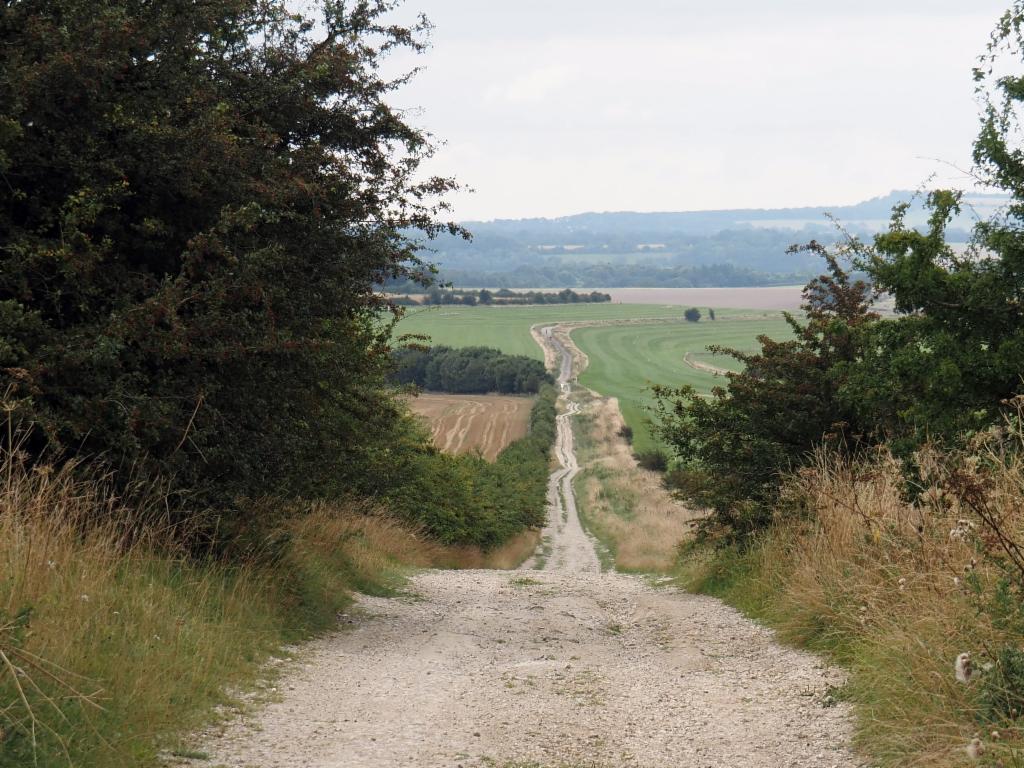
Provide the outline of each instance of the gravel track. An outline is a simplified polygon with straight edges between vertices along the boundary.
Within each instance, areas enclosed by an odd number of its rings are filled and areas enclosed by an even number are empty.
[[[684,593],[637,576],[601,572],[593,544],[579,523],[571,483],[577,467],[569,421],[576,405],[569,401],[559,418],[556,454],[561,466],[551,477],[546,544],[529,564],[536,571],[428,571],[414,577],[406,596],[393,599],[361,597],[344,630],[311,643],[283,675],[280,700],[205,736],[203,747],[215,764],[240,768],[394,768],[401,766],[484,768],[823,768],[859,766],[847,748],[851,723],[845,705],[832,703],[827,690],[843,678],[812,655],[784,648],[765,630],[718,601]],[[561,359],[560,384],[568,400],[574,361],[548,328],[538,333]]]

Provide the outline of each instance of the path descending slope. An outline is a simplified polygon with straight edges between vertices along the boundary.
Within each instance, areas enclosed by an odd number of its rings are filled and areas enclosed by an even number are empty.
[[[813,656],[779,646],[766,631],[715,600],[652,586],[641,577],[601,572],[593,545],[579,523],[570,481],[577,470],[569,421],[575,405],[570,400],[558,422],[557,457],[561,466],[550,478],[547,556],[531,562],[541,570],[424,572],[414,579],[406,598],[361,598],[350,628],[310,644],[282,682],[283,699],[205,739],[214,764],[236,767],[391,768],[400,766],[520,768],[759,768],[856,766],[848,750],[849,714],[843,705],[825,707],[827,687],[842,680]],[[571,395],[572,359],[547,328],[541,336],[561,358],[560,383],[567,400]]]

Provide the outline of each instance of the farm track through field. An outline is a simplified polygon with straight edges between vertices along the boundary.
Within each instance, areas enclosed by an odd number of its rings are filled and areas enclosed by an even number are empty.
[[[781,647],[768,632],[716,600],[687,594],[638,576],[600,571],[592,541],[579,523],[571,479],[578,466],[570,422],[577,406],[572,392],[580,364],[558,330],[538,333],[560,365],[563,411],[558,420],[556,455],[559,465],[550,478],[547,539],[529,571],[428,571],[415,576],[405,596],[391,599],[362,597],[341,631],[308,645],[280,682],[281,699],[204,740],[213,763],[233,767],[416,768],[680,768],[850,768],[858,764],[847,749],[850,726],[846,705],[833,705],[826,691],[843,680],[813,655]]]

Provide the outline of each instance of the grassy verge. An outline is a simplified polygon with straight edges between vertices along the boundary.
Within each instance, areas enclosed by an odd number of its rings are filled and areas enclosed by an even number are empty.
[[[585,407],[573,421],[574,440],[582,470],[574,481],[578,510],[584,527],[597,538],[602,566],[625,572],[646,573],[665,573],[671,571],[676,561],[676,543],[688,535],[691,515],[670,497],[662,486],[659,474],[640,469],[633,458],[631,447],[620,434],[624,422],[614,401],[593,396],[580,387],[575,396]]]
[[[906,485],[895,462],[884,457],[853,468],[824,459],[786,486],[787,514],[746,548],[728,547],[692,549],[682,556],[678,574],[685,587],[721,598],[777,629],[782,640],[826,653],[849,670],[849,683],[839,694],[851,701],[857,711],[857,743],[879,766],[1023,765],[1021,716],[1024,711],[1024,664],[1019,577],[1008,571],[992,531],[985,532],[962,502],[939,487],[927,489],[916,504],[904,498]],[[984,502],[1000,507],[1002,532],[1018,542],[1024,526],[1024,477],[1019,460],[997,462]],[[958,680],[954,667],[960,654],[970,654],[968,681]]]
[[[315,504],[293,509],[265,551],[242,562],[206,560],[169,548],[167,541],[178,538],[155,522],[143,529],[125,524],[139,517],[99,481],[86,481],[71,471],[28,470],[9,460],[0,475],[0,766],[66,766],[106,768],[158,765],[160,755],[182,750],[178,739],[213,718],[218,706],[232,704],[228,690],[244,690],[265,673],[264,663],[285,646],[332,627],[354,592],[393,594],[413,568],[507,566],[526,559],[537,535],[526,532],[488,555],[475,548],[444,548],[393,518],[350,504]]]

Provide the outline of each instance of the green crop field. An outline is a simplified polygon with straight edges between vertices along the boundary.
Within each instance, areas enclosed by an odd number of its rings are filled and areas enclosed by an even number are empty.
[[[716,321],[681,322],[683,307],[663,305],[579,304],[517,307],[475,307],[445,306],[412,310],[398,325],[395,334],[422,334],[431,337],[431,343],[457,347],[479,345],[494,347],[506,352],[543,359],[542,352],[530,334],[532,324],[604,320],[650,320],[650,324],[615,325],[578,328],[571,335],[591,360],[580,382],[602,394],[618,398],[624,418],[634,431],[634,444],[639,451],[656,446],[647,422],[647,407],[653,405],[650,384],[677,386],[688,384],[705,394],[723,380],[709,372],[693,369],[683,361],[688,352],[694,361],[736,371],[738,362],[706,352],[707,345],[718,344],[743,350],[755,350],[757,335],[766,334],[775,338],[787,338],[791,333],[780,312],[768,310],[716,309]]]
[[[459,347],[480,345],[497,348],[507,353],[525,355],[542,360],[542,352],[530,334],[530,328],[533,324],[598,320],[681,319],[684,308],[679,306],[602,303],[591,304],[496,307],[464,307],[456,305],[411,309],[396,327],[395,335],[420,334],[429,336],[432,344]],[[715,310],[720,321],[742,315],[766,315],[763,310]]]
[[[777,339],[789,338],[791,332],[780,313],[747,311],[741,314],[720,312],[715,322],[586,327],[572,331],[572,338],[589,359],[589,366],[579,379],[582,384],[602,394],[617,397],[625,420],[634,429],[634,444],[638,451],[656,447],[647,422],[647,409],[655,403],[649,386],[656,384],[672,386],[691,385],[700,393],[708,393],[717,384],[724,384],[724,380],[708,372],[694,369],[683,361],[689,352],[698,362],[732,370],[738,369],[738,362],[731,358],[713,355],[705,351],[708,345],[718,344],[746,351],[757,350],[756,337],[763,333]]]

